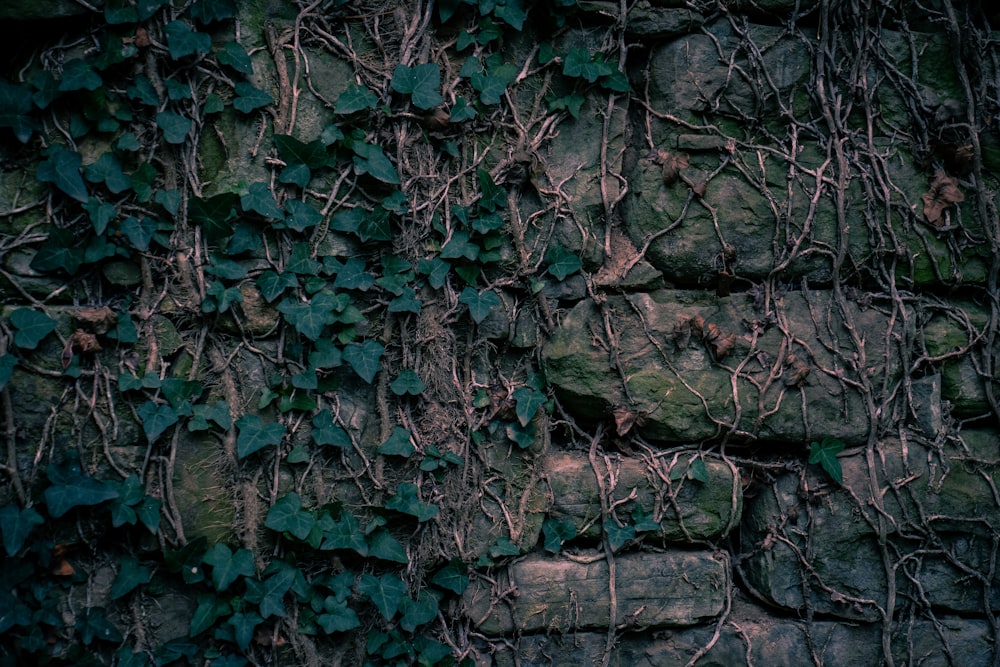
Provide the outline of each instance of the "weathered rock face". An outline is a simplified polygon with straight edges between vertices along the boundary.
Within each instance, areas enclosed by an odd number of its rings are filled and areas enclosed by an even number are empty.
[[[806,442],[811,438],[833,436],[850,443],[861,443],[869,434],[871,414],[866,405],[899,378],[898,354],[884,351],[887,341],[912,335],[877,309],[848,304],[841,310],[825,292],[788,292],[774,299],[774,310],[764,315],[747,295],[720,298],[701,292],[658,292],[609,298],[599,306],[588,300],[577,304],[542,351],[546,374],[566,406],[583,420],[608,419],[614,409],[627,409],[640,414],[639,431],[652,440],[690,442],[729,435],[792,442]]]

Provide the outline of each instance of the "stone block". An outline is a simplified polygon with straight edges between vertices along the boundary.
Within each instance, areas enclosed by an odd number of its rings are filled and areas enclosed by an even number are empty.
[[[638,509],[650,514],[660,527],[658,531],[647,533],[651,538],[682,542],[716,539],[724,536],[739,519],[742,506],[742,493],[739,474],[734,466],[716,457],[701,457],[695,452],[684,452],[649,461],[637,458],[609,457],[600,459],[596,473],[585,454],[560,452],[547,454],[543,465],[553,501],[548,516],[556,520],[573,522],[578,535],[596,536],[602,533],[600,491],[596,475],[601,474],[618,518],[627,520],[630,513]],[[688,474],[689,466],[699,460],[703,463],[708,482],[699,481]],[[634,494],[634,500],[626,500]]]
[[[721,298],[705,292],[662,291],[623,297],[609,296],[600,307],[591,300],[580,302],[566,316],[541,353],[547,376],[566,408],[584,423],[609,419],[616,408],[630,409],[642,416],[636,428],[647,439],[670,442],[694,442],[718,437],[730,430],[739,437],[768,439],[802,444],[818,437],[833,436],[850,443],[863,443],[870,428],[863,387],[868,386],[877,404],[880,385],[900,377],[898,340],[909,326],[900,318],[892,321],[879,310],[848,303],[840,310],[829,293],[800,291],[776,295],[773,311],[768,316],[756,310],[753,299],[744,294]],[[727,355],[718,354],[723,344],[733,346]],[[701,336],[692,322],[702,317]],[[853,327],[857,335],[853,339],[846,326]],[[781,325],[767,323],[771,317]]]
[[[492,636],[543,631],[569,632],[587,628],[607,628],[610,618],[609,562],[600,554],[591,553],[570,558],[532,555],[511,565],[497,577],[497,589],[485,578],[476,579],[464,595],[464,611],[482,633]],[[616,607],[614,625],[625,623],[634,628],[693,625],[707,621],[721,613],[731,584],[728,555],[723,552],[666,551],[661,553],[637,553],[615,557]],[[495,599],[498,590],[511,596]]]

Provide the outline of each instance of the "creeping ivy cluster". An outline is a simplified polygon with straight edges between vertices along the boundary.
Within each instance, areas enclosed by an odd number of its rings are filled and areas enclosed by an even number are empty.
[[[388,390],[404,411],[426,394],[428,381],[410,360],[391,355],[388,322],[417,317],[430,301],[449,303],[449,315],[473,331],[502,309],[501,286],[534,296],[547,276],[561,281],[583,268],[579,256],[554,243],[543,255],[544,272],[503,278],[512,261],[507,207],[512,187],[482,160],[462,178],[464,195],[441,202],[418,230],[419,184],[402,176],[400,148],[389,127],[398,117],[426,120],[420,143],[448,159],[462,155],[461,133],[482,131],[505,103],[524,65],[505,61],[503,42],[523,29],[530,10],[519,0],[443,0],[429,29],[459,32],[452,48],[464,61],[450,95],[439,63],[396,64],[379,87],[360,75],[329,104],[334,121],[311,141],[298,137],[283,110],[291,94],[281,81],[268,82],[254,62],[280,46],[244,47],[235,0],[111,0],[86,20],[81,41],[62,40],[0,82],[0,131],[7,152],[35,159],[39,201],[23,210],[44,210],[44,236],[31,224],[4,246],[31,250],[30,270],[63,280],[76,299],[96,302],[75,333],[64,332],[65,311],[28,295],[9,277],[20,305],[6,311],[0,329],[0,389],[9,394],[21,373],[104,383],[139,427],[139,460],[124,463],[108,450],[95,455],[83,446],[39,452],[29,466],[11,442],[4,471],[11,481],[0,500],[0,534],[4,546],[0,591],[0,664],[261,664],[261,655],[277,656],[295,636],[334,646],[359,635],[369,664],[449,665],[461,661],[441,630],[445,609],[468,586],[468,563],[455,556],[417,562],[406,537],[426,531],[441,509],[426,491],[467,462],[444,444],[420,443],[404,424],[387,425],[374,452],[395,474],[364,508],[324,501],[299,484],[278,484],[279,472],[291,467],[300,480],[315,466],[354,456],[360,446],[329,398],[351,384]],[[169,486],[180,436],[229,442],[230,467],[267,500],[259,542],[209,542],[203,537],[187,538]],[[172,358],[170,373],[153,339],[169,282],[175,317],[202,334],[227,330],[253,348],[244,320],[249,290],[258,293],[281,342],[251,406],[206,377],[198,355]],[[578,116],[588,88],[626,92],[629,83],[608,54],[577,48],[561,56],[546,42],[530,64],[560,77],[546,99],[549,113]],[[498,436],[523,449],[538,440],[537,413],[550,407],[544,379],[531,371],[510,395],[511,414],[499,416],[488,391],[471,392],[471,409],[490,414],[468,435],[474,445]],[[217,121],[260,128],[255,153],[267,154],[268,177],[234,185],[215,183],[202,155]],[[194,600],[186,636],[160,643],[131,629],[142,600],[178,591]],[[574,14],[572,0],[555,0],[529,9],[558,28]],[[101,567],[111,575],[101,604],[76,599]],[[337,0],[323,6],[327,21],[346,21],[358,11]],[[489,552],[496,559],[519,552],[502,536]],[[101,367],[101,346],[119,352],[118,369]],[[60,368],[45,368],[45,360],[61,345]],[[108,279],[113,267],[126,278]]]

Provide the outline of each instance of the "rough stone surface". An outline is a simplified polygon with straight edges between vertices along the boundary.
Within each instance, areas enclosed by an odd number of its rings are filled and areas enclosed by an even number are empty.
[[[517,590],[517,595],[509,599],[496,600],[490,582],[479,578],[464,595],[465,613],[484,634],[491,635],[543,631],[571,632],[578,629],[607,627],[610,616],[609,566],[602,554],[581,554],[574,559],[533,555],[513,564],[498,580],[502,590]],[[730,583],[728,559],[725,553],[670,551],[659,553],[639,553],[615,557],[616,603],[615,625],[628,622],[631,627],[687,626],[707,621],[722,612]]]

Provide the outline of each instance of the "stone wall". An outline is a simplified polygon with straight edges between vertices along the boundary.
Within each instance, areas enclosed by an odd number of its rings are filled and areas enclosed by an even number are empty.
[[[671,2],[504,3],[235,3],[208,16],[164,3],[108,3],[39,52],[45,25],[26,12],[0,97],[0,292],[4,299],[0,354],[6,446],[0,518],[8,569],[70,567],[46,606],[27,601],[25,579],[10,574],[9,618],[0,614],[1,665],[23,657],[32,618],[43,618],[52,656],[94,643],[97,664],[167,664],[175,654],[253,664],[700,665],[997,665],[1000,510],[997,402],[1000,135],[994,11],[951,3]],[[122,60],[94,68],[108,89],[73,83],[95,58],[106,21]],[[221,554],[247,554],[240,596],[223,599]],[[435,85],[396,79],[430,62],[439,66]],[[91,608],[106,618],[109,647],[92,638]],[[289,581],[272,599],[258,589],[286,574]],[[61,513],[51,488],[76,493]]]

